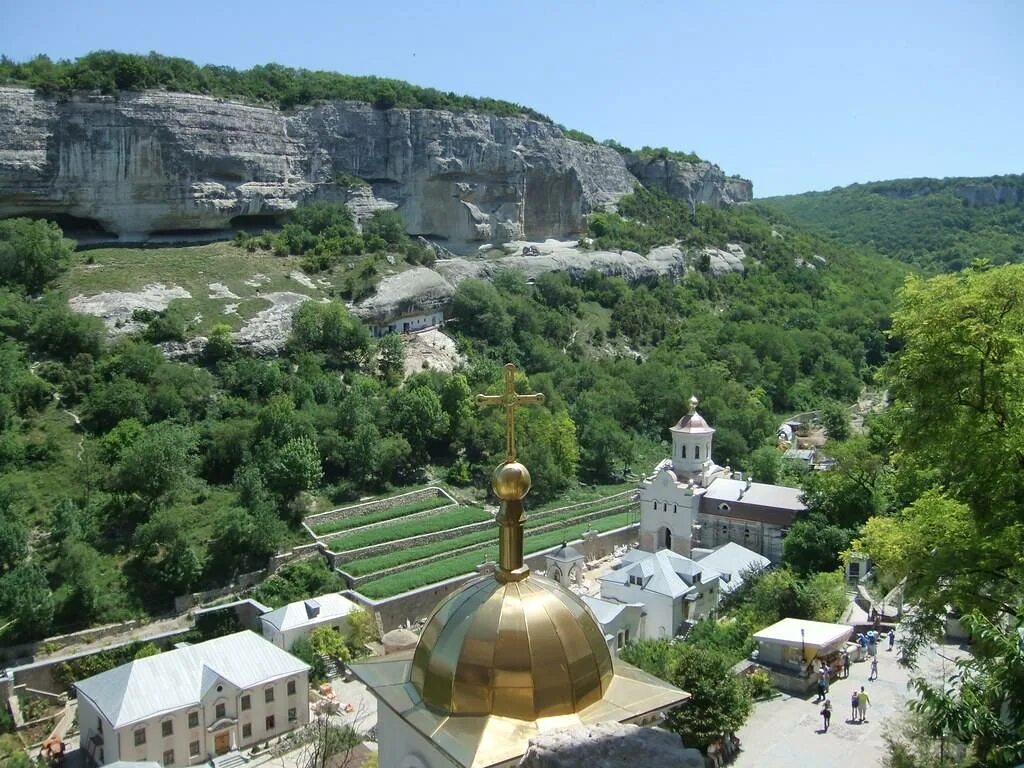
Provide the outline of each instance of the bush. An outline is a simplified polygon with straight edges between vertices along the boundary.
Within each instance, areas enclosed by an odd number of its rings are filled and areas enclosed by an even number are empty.
[[[767,670],[759,669],[754,669],[747,677],[747,682],[749,683],[752,696],[756,699],[765,699],[771,697],[774,693],[774,688],[771,674]]]

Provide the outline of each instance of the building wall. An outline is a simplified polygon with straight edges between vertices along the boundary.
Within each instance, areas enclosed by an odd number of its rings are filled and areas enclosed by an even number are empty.
[[[100,733],[104,741],[101,752],[97,750],[94,756],[102,765],[120,759],[119,741],[109,721],[105,719],[85,696],[78,696],[77,716],[80,734],[79,746],[83,755],[90,755],[89,741],[94,734]]]
[[[385,704],[378,702],[378,712],[377,729],[378,733],[387,736],[378,740],[378,768],[460,768],[451,760],[398,716]]]
[[[312,621],[302,626],[290,628],[282,632],[266,621],[262,621],[263,637],[284,650],[289,650],[295,642],[301,638],[307,638],[317,628],[321,626],[330,626],[346,636],[349,632],[348,615],[343,616],[326,617]]]
[[[395,319],[385,323],[376,323],[371,326],[372,332],[375,337],[381,337],[390,333],[403,333],[412,332],[435,326],[441,325],[443,321],[443,312],[439,311],[426,314],[412,315]]]
[[[605,582],[601,583],[601,597],[625,603],[642,603],[646,614],[640,627],[636,630],[640,639],[655,639],[663,637],[669,638],[673,637],[682,620],[681,599],[673,601],[670,597],[643,590],[639,587]]]
[[[309,692],[308,671],[249,689],[242,690],[223,680],[217,680],[199,705],[187,707],[123,727],[115,731],[105,723],[103,765],[118,759],[133,761],[154,761],[166,766],[190,766],[205,763],[216,754],[216,736],[227,732],[230,749],[243,749],[307,724],[309,720]],[[89,738],[98,724],[98,714],[84,695],[79,703],[79,723],[82,734],[80,745],[85,749]],[[222,702],[225,706],[224,717],[238,721],[211,732],[207,730],[217,721],[216,706]],[[145,729],[145,744],[135,745],[135,733],[141,729]],[[268,687],[274,691],[273,702],[265,702],[265,691]],[[241,699],[248,693],[251,707],[243,711]],[[266,718],[269,714],[275,717],[273,729],[267,730]],[[295,693],[289,696],[287,690],[288,680],[295,681]],[[189,727],[189,712],[198,714],[196,725]],[[163,736],[163,722],[171,722],[171,734]],[[191,754],[191,743],[199,741],[199,754]],[[173,763],[165,762],[164,758],[167,751],[173,751]],[[295,721],[288,721],[289,709],[295,709]],[[244,736],[244,725],[251,725],[251,735]]]
[[[776,564],[781,561],[783,553],[783,530],[782,526],[730,517],[726,515],[699,513],[696,518],[700,527],[700,546],[714,549],[731,541],[763,555]]]
[[[641,634],[641,628],[643,608],[637,605],[626,605],[611,623],[601,626],[606,635],[610,635],[614,638],[610,645],[610,650],[613,655],[618,655],[619,650],[626,644],[642,639]]]
[[[665,548],[664,529],[671,531],[671,551],[688,557],[691,552],[691,540],[693,523],[700,497],[678,487],[667,473],[661,472],[654,482],[639,491],[640,507],[640,548],[645,551],[655,551]]]

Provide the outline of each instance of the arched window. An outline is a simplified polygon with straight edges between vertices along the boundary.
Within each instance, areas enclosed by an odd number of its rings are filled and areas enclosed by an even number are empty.
[[[694,459],[700,459],[700,448],[699,446],[695,446],[694,451]]]
[[[684,443],[681,447],[681,458],[686,459],[687,457],[687,453],[686,446]]]
[[[667,549],[671,549],[672,543],[672,537],[671,530],[665,527],[664,532],[664,547]]]

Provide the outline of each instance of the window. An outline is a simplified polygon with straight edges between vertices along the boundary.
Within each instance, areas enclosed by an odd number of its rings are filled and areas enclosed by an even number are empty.
[[[174,753],[173,749],[171,750],[165,750],[163,754],[163,762],[164,766],[169,766],[173,765],[174,761]]]
[[[134,744],[138,746],[146,744],[146,732],[145,728],[141,728],[134,731]]]
[[[243,739],[247,739],[251,738],[252,732],[252,725],[247,723],[242,726],[242,735]]]
[[[272,715],[266,717],[265,722],[265,730],[269,732],[275,730],[275,717]]]
[[[621,649],[623,645],[623,634],[624,633],[620,632],[617,635],[617,649]]]
[[[288,722],[291,723],[295,722],[297,719],[297,709],[293,707],[288,709]]]
[[[251,707],[251,698],[249,694],[244,694],[241,698],[240,706],[242,711],[248,711]]]
[[[625,635],[624,640],[625,638],[625,643],[628,644],[629,642],[629,629],[628,626],[625,630]]]
[[[289,680],[287,683],[287,695],[291,696],[296,694],[296,682],[293,680]]]
[[[224,718],[226,715],[226,707],[224,702],[218,702],[215,707],[215,716],[217,720]]]
[[[699,459],[700,457],[700,447],[695,445],[694,450],[694,459]]]
[[[673,507],[673,513],[676,514],[677,512],[677,504],[674,504]]]
[[[190,742],[189,748],[189,752],[190,756],[198,756],[200,753],[200,743],[197,739]]]
[[[265,688],[265,702],[270,703],[274,701],[274,688]]]
[[[198,711],[193,711],[188,713],[188,728],[194,728],[198,727],[199,721],[199,715]]]
[[[686,446],[684,443],[681,448],[681,458],[686,459],[687,457],[687,453]]]
[[[163,737],[167,737],[173,734],[173,720],[166,720],[161,723],[162,735]]]

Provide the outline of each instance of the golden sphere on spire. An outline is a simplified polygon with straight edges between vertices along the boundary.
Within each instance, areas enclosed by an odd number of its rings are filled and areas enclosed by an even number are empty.
[[[694,414],[699,403],[698,398],[693,394],[688,401],[689,407],[689,413]]]
[[[492,487],[497,497],[504,501],[515,501],[523,499],[529,491],[532,485],[531,477],[527,468],[517,461],[503,463],[497,468],[492,478]]]

